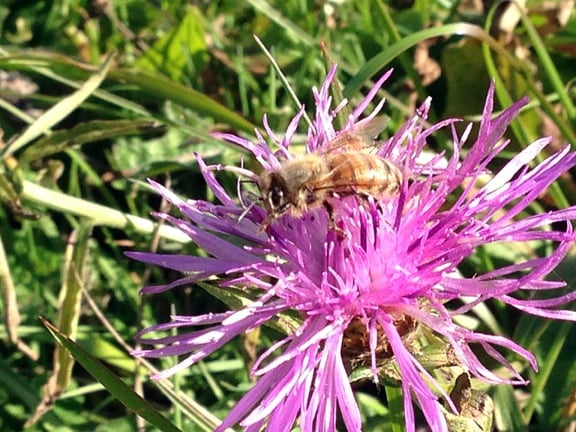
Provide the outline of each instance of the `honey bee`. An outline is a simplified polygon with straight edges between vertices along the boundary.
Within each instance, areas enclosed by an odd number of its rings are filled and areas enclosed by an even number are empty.
[[[259,185],[264,207],[268,214],[260,229],[265,230],[277,218],[288,213],[295,217],[300,217],[312,210],[325,206],[329,214],[331,226],[335,228],[333,211],[330,199],[354,195],[365,197],[371,196],[377,199],[391,198],[398,194],[403,178],[402,172],[394,163],[377,155],[364,152],[367,146],[366,135],[375,127],[373,123],[367,123],[363,129],[340,133],[335,139],[328,143],[324,152],[316,154],[306,154],[293,159],[284,161],[278,170],[265,172],[260,176]]]

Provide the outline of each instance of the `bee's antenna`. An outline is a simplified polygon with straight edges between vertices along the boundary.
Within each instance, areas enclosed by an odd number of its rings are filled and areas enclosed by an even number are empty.
[[[263,201],[261,195],[256,196],[256,195],[251,193],[253,199],[249,200],[248,202],[245,200],[246,196],[249,191],[244,191],[241,184],[248,183],[255,184],[260,191],[260,177],[253,175],[247,177],[249,178],[243,179],[238,176],[237,187],[237,194],[239,198],[241,206],[245,209],[238,218],[238,222],[241,222],[255,205],[259,202]],[[240,162],[241,167],[237,169],[242,171],[241,172],[245,172],[244,166],[244,162],[243,157]],[[236,172],[240,173],[240,171]]]
[[[238,219],[238,222],[241,222],[244,218],[255,205],[256,203],[256,201],[254,201],[250,203],[248,204],[250,205],[246,206],[245,207],[243,203],[244,210],[241,214]]]
[[[237,196],[239,197],[240,203],[244,209],[245,208],[246,208],[243,197],[242,192],[242,186],[241,186],[243,182],[239,177],[237,180]]]
[[[243,182],[240,176],[237,179],[237,195],[239,198],[241,206],[246,209],[246,207],[244,203],[242,192],[242,188],[241,186]],[[244,170],[244,159],[242,156],[240,159],[240,169]]]
[[[242,184],[248,183],[255,184],[260,191],[260,186],[258,182],[255,182],[251,180],[241,180],[239,179],[237,183],[237,193],[241,204],[243,208],[246,208],[248,204],[245,199],[250,194],[250,200],[249,198],[248,203],[259,202],[263,200],[261,196],[254,193],[250,191],[246,191],[242,189]]]
[[[251,171],[247,169],[240,167],[218,164],[210,165],[205,168],[211,171],[225,171],[229,172],[234,173],[240,176],[245,177],[252,182],[257,183],[259,182],[259,176]]]
[[[240,185],[244,183],[255,183],[250,180],[240,180],[238,183],[238,194],[240,201],[241,205],[244,209],[238,220],[240,222],[256,204],[263,202],[263,199],[261,195],[257,195],[250,191],[243,191]],[[260,188],[259,183],[256,183],[259,189]]]

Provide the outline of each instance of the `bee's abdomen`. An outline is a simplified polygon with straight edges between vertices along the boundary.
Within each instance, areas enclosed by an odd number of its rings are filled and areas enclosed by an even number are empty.
[[[336,154],[330,156],[330,173],[331,181],[334,191],[342,195],[347,195],[356,193],[366,195],[371,195],[377,198],[391,197],[396,195],[399,191],[402,180],[402,174],[399,168],[393,163],[376,155],[360,152],[345,152]]]

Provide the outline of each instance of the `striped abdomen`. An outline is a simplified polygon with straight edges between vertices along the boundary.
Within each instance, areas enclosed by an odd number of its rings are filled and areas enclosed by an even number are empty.
[[[354,194],[369,195],[378,198],[392,197],[398,194],[403,179],[401,171],[394,163],[375,155],[358,151],[351,151],[327,155],[327,162],[329,166],[329,173],[313,182],[313,190],[326,189],[341,196]]]

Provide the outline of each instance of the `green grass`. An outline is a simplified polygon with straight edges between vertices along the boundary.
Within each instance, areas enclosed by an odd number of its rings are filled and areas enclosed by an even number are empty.
[[[167,383],[151,383],[147,378],[152,365],[137,365],[129,353],[138,329],[167,320],[170,313],[195,314],[223,309],[222,302],[197,285],[152,297],[139,297],[142,285],[168,283],[177,275],[131,261],[122,254],[126,250],[157,250],[166,253],[202,253],[174,229],[155,225],[150,213],[163,204],[144,182],[147,176],[166,183],[184,197],[211,199],[193,158],[194,151],[210,161],[238,165],[244,154],[212,137],[210,132],[227,130],[250,137],[266,113],[272,128],[281,134],[298,107],[254,38],[256,34],[273,56],[300,102],[312,113],[312,87],[321,85],[327,69],[319,43],[324,42],[332,62],[337,62],[345,97],[358,101],[382,71],[394,66],[395,72],[386,86],[388,131],[393,131],[415,110],[415,102],[433,96],[432,121],[450,116],[478,119],[490,78],[495,79],[501,107],[528,93],[532,102],[513,126],[508,157],[543,134],[554,134],[558,144],[575,143],[574,79],[576,19],[555,28],[550,18],[534,9],[515,27],[513,45],[492,39],[485,30],[493,21],[492,15],[458,7],[458,2],[417,1],[408,9],[391,9],[387,2],[363,0],[335,3],[304,1],[269,2],[262,0],[201,2],[128,0],[108,3],[109,9],[94,10],[95,2],[64,0],[52,2],[10,1],[0,4],[0,72],[0,103],[0,124],[4,146],[0,150],[0,283],[4,324],[0,329],[0,431],[17,431],[33,420],[32,431],[137,430],[136,411],[146,418],[147,430],[210,431],[250,385],[243,348],[249,338],[262,352],[275,337],[270,329],[231,344]],[[574,335],[571,325],[518,316],[496,303],[478,319],[478,326],[512,337],[537,354],[541,372],[532,374],[526,364],[517,364],[532,381],[526,389],[487,389],[496,402],[496,426],[501,430],[559,430],[573,421]],[[399,430],[384,406],[384,392],[368,391],[359,397],[367,431]],[[570,177],[555,185],[532,211],[575,204],[576,198]],[[467,269],[487,269],[493,260],[509,259],[509,251],[486,250]],[[575,271],[568,264],[557,271],[573,287],[576,283]],[[450,148],[450,136],[437,135],[437,149]],[[42,405],[45,391],[59,393],[53,405]],[[234,191],[235,177],[228,173],[223,181]],[[70,360],[56,340],[72,351],[76,362]],[[155,368],[167,368],[173,359],[154,363]],[[131,390],[144,390],[146,404]],[[70,345],[64,334],[79,342]]]

